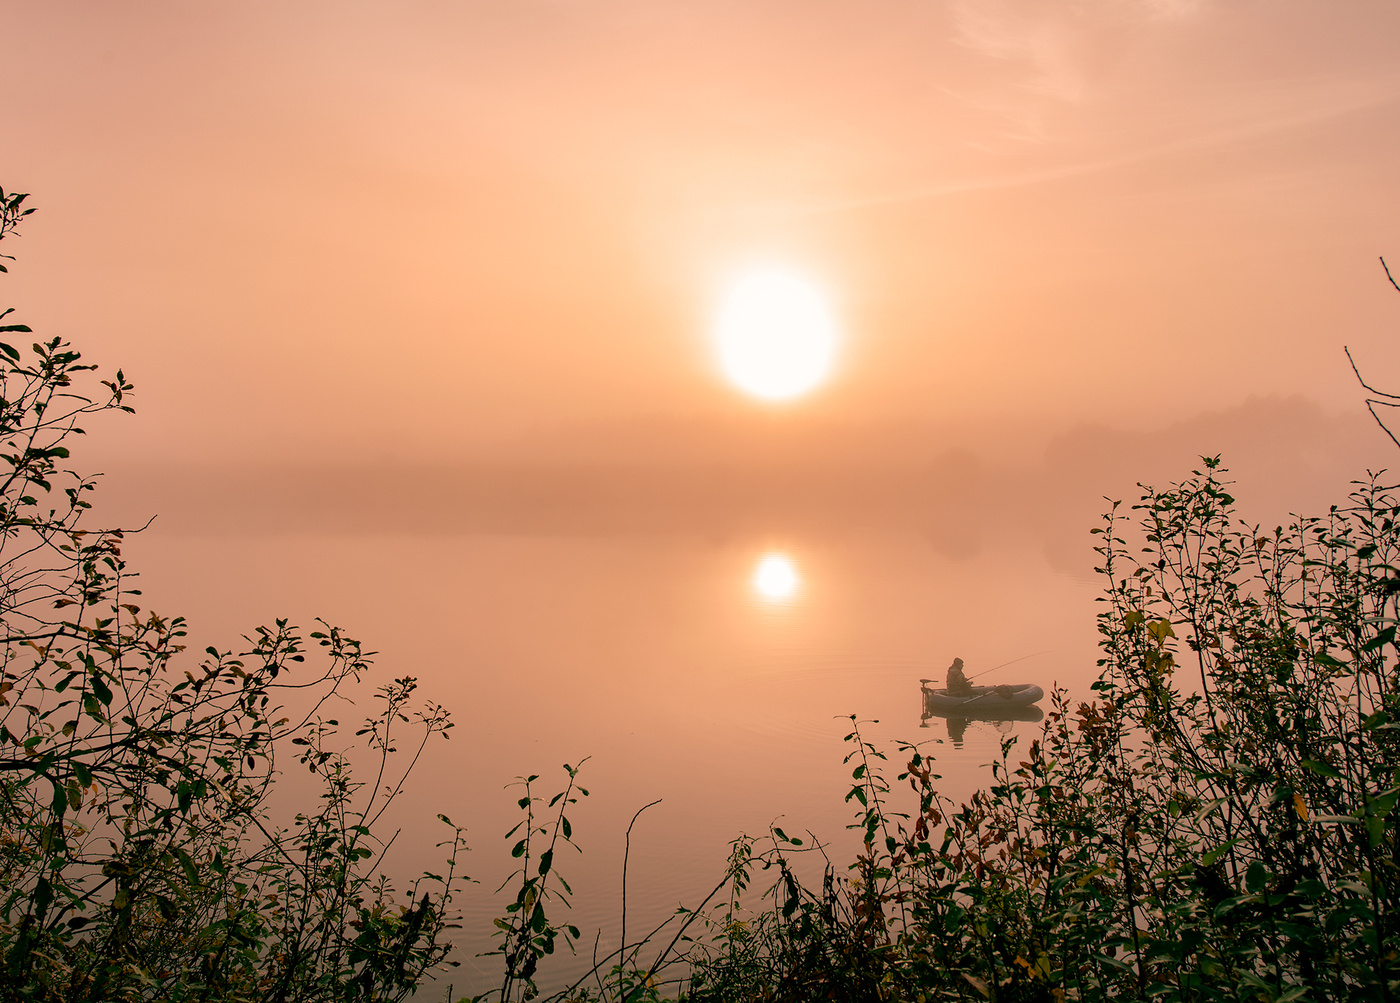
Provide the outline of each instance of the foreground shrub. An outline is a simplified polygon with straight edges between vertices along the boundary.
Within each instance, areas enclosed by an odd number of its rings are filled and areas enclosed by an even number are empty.
[[[1106,588],[1099,620],[1103,655],[1095,700],[1071,707],[1060,692],[1040,736],[1022,752],[1008,739],[988,788],[956,808],[938,794],[934,759],[916,746],[899,747],[916,802],[907,815],[892,810],[880,752],[852,731],[853,800],[860,805],[865,850],[844,875],[828,868],[822,889],[805,888],[793,873],[791,842],[779,837],[759,860],[777,871],[770,908],[745,916],[734,908],[714,919],[712,938],[692,952],[691,1000],[929,999],[1060,1000],[1070,999],[1263,1000],[1393,998],[1400,975],[1396,946],[1400,833],[1400,682],[1396,666],[1397,597],[1400,593],[1400,500],[1375,481],[1359,484],[1348,505],[1265,532],[1238,519],[1214,458],[1183,483],[1143,494],[1136,528],[1115,509],[1098,532]]]
[[[403,781],[385,770],[400,738],[421,744],[452,727],[441,707],[412,710],[413,678],[380,688],[378,711],[358,732],[379,762],[373,787],[355,781],[325,702],[369,667],[361,645],[329,625],[305,635],[284,620],[255,632],[240,655],[210,647],[198,664],[184,655],[185,623],[144,610],[121,554],[124,532],[87,525],[95,481],[64,469],[80,421],[104,411],[130,411],[131,386],[120,371],[104,382],[65,344],[54,338],[24,351],[0,342],[0,906],[0,1000],[93,1001],[119,1000],[292,1001],[403,999],[445,958],[462,834],[444,818],[447,868],[413,882],[401,900],[377,870],[385,846],[373,828]],[[308,807],[281,822],[269,803],[273,782],[291,757],[315,788]],[[0,238],[27,213],[23,195],[0,193]],[[32,333],[26,325],[0,325],[6,343]]]

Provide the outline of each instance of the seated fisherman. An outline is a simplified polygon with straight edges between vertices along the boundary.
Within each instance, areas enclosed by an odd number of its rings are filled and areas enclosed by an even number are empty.
[[[955,658],[947,672],[945,688],[948,694],[952,696],[972,696],[975,692],[973,687],[963,672],[964,664],[962,658]]]

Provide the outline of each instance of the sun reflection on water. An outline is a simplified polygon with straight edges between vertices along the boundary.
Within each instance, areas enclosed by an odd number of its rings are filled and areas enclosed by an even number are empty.
[[[751,581],[752,587],[759,597],[770,602],[778,602],[794,598],[800,588],[801,580],[794,563],[787,555],[779,552],[771,552],[764,555],[756,565]]]

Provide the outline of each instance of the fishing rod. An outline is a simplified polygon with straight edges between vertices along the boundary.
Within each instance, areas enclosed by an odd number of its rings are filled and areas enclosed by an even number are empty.
[[[1044,650],[1019,657],[982,671],[974,675],[967,677],[969,680],[974,679],[1006,666],[1038,655],[1047,653],[1054,649],[1044,649]],[[929,679],[921,679],[920,682],[925,684],[934,680]]]
[[[969,680],[978,678],[995,670],[1038,655],[1047,653],[1054,649],[1046,649],[1041,651],[1019,657],[990,668],[968,677]]]

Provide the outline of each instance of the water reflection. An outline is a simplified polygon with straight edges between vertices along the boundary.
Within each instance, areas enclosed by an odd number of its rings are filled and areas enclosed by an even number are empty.
[[[1003,737],[1013,731],[1015,722],[1035,723],[1043,719],[1043,710],[1032,700],[1025,703],[1011,703],[1018,690],[1026,691],[1025,695],[1037,699],[1044,694],[1041,688],[1032,684],[996,687],[974,687],[978,695],[964,700],[958,707],[948,706],[947,690],[929,688],[929,680],[921,680],[921,728],[928,728],[930,719],[939,718],[945,720],[949,739],[955,748],[962,749],[967,728],[973,722],[988,724]]]
[[[955,748],[962,748],[968,726],[974,722],[988,725],[1002,736],[1009,735],[1014,729],[1016,722],[1034,723],[1043,719],[1043,712],[1037,705],[1023,708],[1014,708],[1002,711],[995,717],[988,715],[983,717],[926,709],[920,724],[920,728],[928,728],[930,719],[941,718],[946,722],[948,736]]]
[[[897,775],[896,742],[921,736],[945,740],[936,750],[941,794],[958,805],[993,779],[984,765],[998,757],[1002,735],[988,722],[921,722],[910,692],[919,677],[941,672],[955,650],[977,671],[1019,653],[1054,647],[1034,675],[1047,691],[1055,680],[1088,699],[1098,650],[1093,585],[1059,576],[1038,554],[1011,546],[967,562],[947,557],[919,536],[804,538],[763,534],[716,542],[706,537],[428,534],[201,536],[151,532],[129,540],[129,557],[143,570],[147,603],[188,615],[204,642],[231,646],[248,625],[287,615],[303,625],[324,614],[378,649],[373,675],[354,694],[367,700],[378,682],[421,666],[423,693],[451,708],[458,726],[452,741],[429,745],[402,802],[403,831],[389,865],[410,876],[441,865],[434,814],[467,819],[477,840],[471,871],[481,882],[466,898],[460,955],[475,993],[490,988],[493,920],[507,905],[492,895],[517,863],[498,837],[520,821],[512,778],[537,772],[552,782],[561,763],[592,756],[585,775],[592,794],[570,817],[585,847],[563,873],[577,893],[571,923],[615,938],[624,832],[638,807],[662,797],[631,833],[628,920],[653,925],[703,898],[719,879],[735,835],[763,831],[778,815],[834,844],[833,862],[861,852],[847,801],[851,768],[842,762],[850,714],[882,723],[866,726],[869,739],[891,755],[890,776]],[[574,980],[589,959],[557,954],[545,978]],[[781,579],[791,591],[786,599],[759,590]],[[948,742],[948,727],[966,729],[960,747]],[[1032,738],[1037,726],[1017,722],[1014,734]],[[765,563],[787,573],[758,575]]]
[[[756,565],[751,581],[754,591],[763,599],[774,602],[794,599],[802,581],[793,562],[787,555],[777,552],[771,552],[764,555]]]

